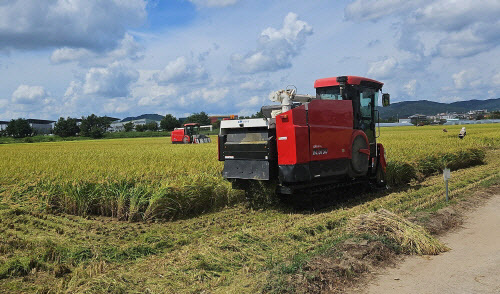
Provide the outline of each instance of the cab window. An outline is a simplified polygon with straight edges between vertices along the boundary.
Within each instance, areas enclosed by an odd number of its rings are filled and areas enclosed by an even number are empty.
[[[317,98],[323,100],[343,100],[341,95],[340,94],[340,89],[337,85],[337,87],[331,87],[317,88],[316,95]]]
[[[372,110],[374,101],[376,101],[376,97],[375,97],[377,92],[373,90],[369,90],[367,89],[360,92],[360,110],[363,117],[371,118],[372,116]]]

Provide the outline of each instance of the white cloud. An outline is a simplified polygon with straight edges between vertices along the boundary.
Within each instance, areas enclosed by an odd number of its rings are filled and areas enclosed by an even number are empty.
[[[498,72],[498,73],[494,75],[492,79],[492,83],[497,86],[500,86],[500,72]]]
[[[215,88],[211,89],[207,88],[201,88],[190,93],[189,96],[193,102],[199,101],[200,98],[206,102],[211,103],[218,103],[222,102],[224,98],[225,98],[229,91],[229,89],[227,88]]]
[[[257,110],[254,108],[243,108],[237,112],[237,115],[241,117],[244,116],[250,116],[255,114],[258,110]]]
[[[45,1],[33,0],[20,0],[18,1],[8,1],[0,6],[0,47],[7,48],[34,49],[55,47],[84,48],[99,51],[114,48],[119,40],[123,38],[127,28],[141,25],[146,19],[146,0],[129,0],[125,1],[111,0],[81,0],[63,1],[49,0]]]
[[[345,15],[346,19],[359,22],[380,20],[390,15],[396,18],[401,22],[398,26],[400,38],[399,43],[401,49],[418,54],[423,55],[427,52],[444,57],[464,57],[473,56],[498,46],[500,37],[500,21],[498,17],[500,13],[500,2],[495,0],[478,1],[474,0],[417,0],[413,1],[395,0],[356,0],[348,5],[345,9]]]
[[[94,55],[90,50],[82,48],[74,48],[62,47],[64,48],[57,49],[53,52],[50,58],[51,62],[58,64],[61,63],[69,62],[77,60],[86,59]]]
[[[11,100],[0,101],[0,107],[6,106],[7,110],[3,113],[11,118],[22,117],[32,117],[35,115],[40,118],[50,118],[53,113],[60,110],[59,109],[56,99],[52,98],[48,92],[41,86],[33,86],[22,84],[13,92]]]
[[[378,21],[389,15],[395,15],[401,17],[411,24],[433,29],[443,30],[441,29],[458,30],[476,22],[481,21],[489,22],[497,20],[500,7],[498,1],[492,0],[484,0],[479,2],[474,0],[415,0],[411,1],[401,0],[355,0],[346,6],[344,12],[346,19],[359,22],[366,21]]]
[[[84,112],[86,110],[93,107],[92,102],[90,98],[83,95],[83,84],[79,81],[71,81],[64,94],[64,95],[59,103],[60,108],[57,114],[64,117],[71,116],[76,117],[80,117]]]
[[[173,103],[175,103],[176,97],[175,97],[178,93],[177,88],[171,85],[165,86],[154,85],[148,88],[148,95],[143,97],[139,99],[138,104],[140,106],[156,106],[160,105],[167,106]]]
[[[80,93],[82,89],[82,84],[79,82],[75,81],[71,81],[70,84],[66,90],[64,95],[65,97],[69,97],[78,95],[79,91]]]
[[[278,30],[270,27],[262,31],[258,41],[258,48],[255,50],[243,55],[237,54],[232,55],[230,68],[234,71],[242,73],[272,72],[291,67],[292,65],[292,58],[299,55],[305,44],[307,37],[313,34],[312,26],[305,22],[298,19],[298,15],[290,12],[284,19],[282,28]]]
[[[116,99],[111,99],[106,103],[103,106],[104,109],[106,113],[122,113],[128,111],[131,107],[131,103],[122,101],[118,99],[114,98]]]
[[[0,108],[3,108],[7,106],[9,102],[9,100],[7,99],[0,99]]]
[[[498,39],[500,39],[500,30],[497,29],[500,27],[500,21],[490,23],[478,23],[462,30],[450,33],[437,44],[438,53],[442,56],[447,57],[465,57],[477,55],[479,53],[490,50],[498,45]]]
[[[188,0],[197,6],[200,7],[223,7],[230,6],[235,4],[240,0]]]
[[[143,57],[143,48],[135,41],[134,37],[127,33],[119,43],[117,48],[108,52],[103,53],[99,52],[94,52],[84,48],[73,48],[65,47],[54,50],[50,58],[51,62],[55,64],[77,61],[84,65],[89,64],[100,65],[107,64],[125,59],[137,60]]]
[[[461,72],[453,74],[452,77],[456,88],[459,89],[465,88],[465,87],[467,83],[466,79],[468,75],[468,73],[466,70],[462,70]]]
[[[19,104],[31,104],[39,102],[43,102],[43,100],[47,98],[47,94],[44,88],[40,86],[31,86],[22,84],[13,92],[12,97],[12,102]]]
[[[85,79],[85,83],[83,86],[84,94],[96,94],[105,96],[104,98],[124,97],[129,95],[131,83],[135,82],[139,77],[139,73],[134,69],[125,66],[120,63],[116,62],[105,68],[91,68],[87,73]]]
[[[464,89],[470,87],[476,87],[482,84],[481,79],[478,75],[478,73],[476,69],[466,69],[468,70],[463,70],[459,72],[452,75],[453,81],[456,89]]]
[[[245,100],[235,105],[242,108],[249,107],[260,106],[262,103],[262,97],[256,96],[252,96],[250,99],[246,100]]]
[[[417,80],[413,79],[414,80],[411,80],[403,86],[404,89],[409,96],[415,96],[417,88]]]
[[[344,8],[344,13],[346,18],[350,20],[359,21],[357,22],[366,21],[376,21],[384,17],[392,14],[399,13],[406,11],[416,6],[425,1],[417,0],[410,1],[404,0],[358,0],[352,2]]]
[[[196,62],[188,62],[187,57],[182,56],[168,63],[163,70],[154,75],[154,78],[158,83],[163,85],[171,83],[196,83],[194,84],[205,82],[207,81],[209,77],[207,72],[203,66],[195,63]]]
[[[425,1],[421,1],[421,5],[413,12],[408,20],[410,24],[412,24],[429,29],[456,31],[460,30],[474,24],[482,22],[488,23],[497,21],[500,10],[500,2],[493,0],[483,0],[479,2],[475,0],[444,0],[432,1],[429,0]]]
[[[123,59],[128,58],[132,60],[137,60],[142,58],[143,54],[142,52],[144,48],[138,44],[132,35],[126,33],[124,37],[120,42],[118,47],[114,50],[109,53],[107,56],[115,60]]]
[[[382,79],[390,77],[393,73],[394,69],[398,66],[398,61],[393,57],[388,57],[383,60],[371,63],[370,67],[368,71],[367,75],[371,77],[378,78]]]
[[[2,119],[3,120],[7,120],[21,118],[25,118],[27,117],[25,112],[24,111],[20,111],[8,109],[9,110],[3,111],[5,112],[0,112],[0,116]],[[4,109],[0,110],[1,111]]]
[[[33,42],[43,43],[21,45],[4,41],[6,18],[0,18],[0,54],[11,51],[0,60],[2,86],[0,92],[0,112],[39,118],[50,108],[44,103],[55,104],[50,118],[69,115],[78,117],[92,113],[100,115],[119,113],[127,116],[145,113],[172,113],[178,116],[188,113],[203,111],[216,114],[237,113],[241,110],[253,114],[264,104],[269,104],[267,97],[269,92],[294,83],[302,93],[310,93],[315,78],[345,74],[363,75],[383,81],[385,90],[391,93],[395,100],[414,99],[436,100],[442,95],[450,96],[441,99],[498,97],[500,81],[498,51],[498,36],[495,32],[494,1],[477,1],[477,8],[471,7],[469,0],[464,0],[465,14],[461,12],[462,6],[441,0],[391,1],[332,1],[327,9],[304,2],[267,4],[261,1],[238,1],[235,5],[224,8],[207,8],[232,3],[198,2],[198,12],[190,2],[180,8],[189,10],[187,15],[173,7],[167,14],[179,17],[179,22],[168,19],[161,4],[156,11],[151,8],[151,18],[147,25],[132,32],[129,20],[105,19],[114,15],[113,6],[107,1],[99,1],[103,8],[96,7],[97,0],[75,1],[83,11],[86,3],[98,14],[92,15],[82,11],[86,16],[99,18],[103,26],[100,30],[110,32],[110,39],[106,42],[74,25],[87,26],[87,21],[78,15],[65,26],[47,28],[47,20],[40,20],[40,36],[34,34]],[[11,97],[20,84],[43,86],[47,95],[36,104],[16,104]],[[343,9],[350,3],[361,3],[364,10],[360,15],[353,9],[342,18]],[[57,6],[74,0],[47,0],[34,3],[44,7]],[[465,78],[458,73],[474,68],[481,77]],[[103,22],[119,22],[124,25],[115,31],[108,29]],[[289,11],[296,11],[300,16],[293,21],[283,22]],[[17,4],[14,0],[0,1],[0,10]],[[111,65],[116,62],[123,68],[122,81]],[[19,24],[20,36],[26,32],[18,18],[13,22]],[[434,3],[444,3],[448,10],[435,7]],[[69,38],[63,29],[79,35]],[[360,25],[345,20],[369,21]],[[60,40],[49,37],[56,32],[61,36]],[[477,16],[476,10],[483,12],[484,20]],[[37,52],[16,49],[44,49]],[[30,24],[37,16],[24,19]],[[30,11],[32,1],[24,1]],[[96,42],[83,42],[94,37]],[[484,11],[486,5],[492,12]],[[136,70],[140,78],[135,79]],[[475,84],[479,78],[483,83]],[[88,24],[97,22],[89,19]],[[5,116],[0,119],[16,118]]]
[[[162,104],[164,100],[163,97],[159,96],[154,97],[146,96],[148,97],[143,97],[139,99],[138,104],[140,106],[156,106]]]
[[[240,84],[240,88],[244,90],[249,90],[253,91],[258,90],[266,90],[270,88],[271,87],[271,83],[267,80],[263,79],[259,80],[249,80]]]

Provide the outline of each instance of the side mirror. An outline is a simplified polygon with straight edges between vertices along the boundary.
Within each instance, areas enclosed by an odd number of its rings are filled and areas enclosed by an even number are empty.
[[[382,106],[385,107],[386,107],[390,105],[390,94],[386,93],[383,93],[382,96]]]

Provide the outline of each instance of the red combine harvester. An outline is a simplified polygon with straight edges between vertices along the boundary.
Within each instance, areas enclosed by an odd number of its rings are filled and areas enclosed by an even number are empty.
[[[370,182],[380,187],[385,187],[386,160],[383,145],[376,142],[381,129],[375,128],[380,116],[376,107],[379,95],[382,94],[382,104],[387,107],[390,103],[390,95],[381,93],[383,83],[371,79],[354,76],[340,76],[315,80],[316,96],[296,94],[296,89],[279,90],[271,94],[270,100],[282,104],[261,107],[265,118],[222,121],[218,142],[219,161],[224,161],[223,176],[233,183],[233,188],[246,189],[252,182],[259,181],[277,183],[277,193],[282,194],[293,194],[298,191],[319,190],[329,187],[331,188],[348,183]]]
[[[172,144],[188,144],[192,143],[196,144],[207,143],[211,142],[211,139],[207,136],[200,134],[200,123],[186,123],[182,128],[178,128],[174,129],[171,133],[171,140]]]

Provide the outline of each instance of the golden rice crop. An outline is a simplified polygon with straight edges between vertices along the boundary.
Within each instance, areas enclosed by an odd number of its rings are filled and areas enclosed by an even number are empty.
[[[488,148],[495,149],[500,147],[500,125],[496,124],[487,124],[483,125],[466,125],[467,131],[466,137],[462,140],[458,139],[458,133],[463,125],[447,126],[402,127],[381,128],[381,135],[379,139],[384,146],[388,154],[389,159],[401,161],[414,161],[426,156],[447,153],[451,153],[468,150],[472,148]],[[444,128],[448,132],[443,132]]]
[[[0,183],[6,196],[26,195],[35,196],[46,209],[82,215],[89,214],[107,215],[130,220],[176,218],[212,210],[240,201],[243,193],[231,189],[230,184],[221,177],[222,163],[217,161],[217,149],[215,141],[209,144],[191,145],[172,145],[169,138],[138,138],[134,139],[93,140],[86,141],[10,144],[0,145]],[[484,159],[483,149],[500,147],[500,125],[469,125],[465,139],[461,140],[456,137],[461,126],[447,126],[448,132],[443,132],[441,127],[413,127],[383,128],[380,140],[387,150],[389,165],[388,171],[389,183],[396,185],[438,171],[446,165],[456,169],[479,163]]]

